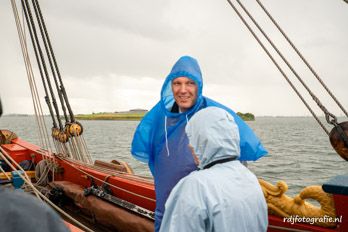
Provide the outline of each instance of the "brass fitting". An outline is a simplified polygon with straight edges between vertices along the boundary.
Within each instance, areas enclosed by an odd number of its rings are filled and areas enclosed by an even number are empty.
[[[52,130],[52,136],[55,140],[59,140],[59,136],[60,130],[57,128],[53,127]]]
[[[65,132],[70,136],[79,136],[83,133],[83,129],[82,125],[78,122],[77,121],[72,123],[66,124],[65,128]]]
[[[60,132],[59,133],[59,141],[62,143],[66,143],[68,141],[69,137],[65,132],[66,131],[62,131]]]

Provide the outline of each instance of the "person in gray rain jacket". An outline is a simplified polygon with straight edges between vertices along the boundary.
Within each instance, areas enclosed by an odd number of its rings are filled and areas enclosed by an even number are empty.
[[[154,179],[156,195],[155,224],[155,232],[159,231],[164,211],[164,205],[172,189],[178,182],[182,178],[197,169],[188,146],[188,140],[185,131],[185,127],[187,122],[194,114],[207,107],[213,106],[225,109],[234,119],[238,127],[240,135],[240,155],[239,160],[244,161],[254,161],[264,156],[267,152],[262,145],[260,141],[249,126],[232,110],[225,106],[203,95],[203,77],[197,60],[189,56],[183,56],[176,62],[168,76],[166,78],[162,87],[160,100],[145,116],[139,124],[134,134],[131,151],[132,155],[137,159],[148,164]]]
[[[194,114],[187,124],[185,129],[194,158],[199,170],[192,172],[178,183],[172,191],[165,205],[165,211],[160,231],[162,232],[181,231],[224,231],[251,232],[266,231],[268,223],[267,205],[261,188],[255,175],[248,170],[238,159],[240,155],[239,135],[238,128],[233,118],[228,112],[223,109],[215,107],[207,107]]]
[[[68,232],[70,231],[58,214],[43,202],[36,199],[32,196],[19,190],[12,190],[5,188],[7,187],[0,186],[0,231],[7,232],[20,232],[24,231],[33,232],[31,231],[40,232]],[[0,101],[0,118],[3,111],[2,112],[1,98]]]

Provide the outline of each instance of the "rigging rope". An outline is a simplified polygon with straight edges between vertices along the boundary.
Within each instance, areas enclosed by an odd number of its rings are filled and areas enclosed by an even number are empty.
[[[54,144],[57,151],[63,154],[71,154],[76,160],[80,160],[86,163],[93,163],[88,151],[87,146],[82,135],[82,127],[76,128],[77,123],[75,121],[72,111],[68,102],[64,87],[59,72],[47,31],[37,0],[32,0],[37,22],[39,26],[48,61],[51,68],[54,81],[61,105],[64,113],[65,121],[68,122],[68,117],[66,116],[63,102],[65,99],[70,115],[70,122],[76,124],[71,127],[64,127],[65,131],[71,138],[69,141],[70,147],[63,142],[54,139]],[[21,0],[23,11],[23,18],[25,17],[40,73],[46,95],[45,98],[47,104],[52,118],[53,128],[60,129],[60,133],[64,130],[60,119],[58,106],[55,97],[48,72],[44,56],[36,30],[29,3],[25,0]],[[21,46],[26,67],[29,84],[32,94],[34,109],[39,129],[40,137],[42,140],[42,147],[48,148],[47,152],[43,153],[51,154],[52,149],[49,148],[49,141],[41,106],[34,76],[25,39],[26,37],[21,25],[16,5],[15,0],[11,0],[12,6],[14,13]],[[56,162],[53,156],[43,154],[43,162],[47,160],[48,166],[43,168],[42,174],[36,183],[37,187],[32,184],[30,178],[29,179],[24,171],[24,176],[19,175],[38,197],[43,199],[53,206],[57,210],[86,230],[91,231],[65,213],[51,202],[37,189],[41,183],[46,181],[48,173],[51,169],[54,176],[55,170]],[[152,201],[156,200],[108,183],[104,180],[100,180],[103,183],[128,193]],[[11,159],[5,151],[1,148],[1,156],[8,156],[11,161],[17,165],[19,169],[23,170],[15,161]],[[67,163],[78,170],[94,179],[99,180],[98,178],[94,177],[75,166],[70,163]],[[60,84],[60,89],[55,75],[56,70]],[[51,103],[52,102],[56,115],[55,119]],[[55,71],[52,64],[52,59],[55,67]],[[11,165],[11,169],[17,169]],[[12,162],[6,161],[10,164]],[[58,120],[58,126],[56,122]],[[64,100],[62,99],[63,94]]]
[[[31,9],[30,4],[27,0],[21,0],[23,11],[23,17],[26,21],[38,67],[45,92],[45,98],[52,120],[53,125],[52,132],[52,136],[54,139],[54,144],[57,152],[72,156],[87,163],[92,163],[92,159],[90,155],[83,137],[82,136],[83,129],[81,124],[75,121],[60,74],[56,60],[41,11],[39,4],[37,0],[32,0],[32,5],[35,13],[36,23],[39,27],[41,35],[41,42],[44,46],[46,54],[46,58],[41,47],[39,38]],[[21,32],[20,20],[15,15],[17,28],[19,35],[24,58],[26,65],[31,68],[27,68],[27,74],[32,92],[35,115],[38,117],[42,115],[42,111],[33,72],[31,66],[30,61],[25,42],[25,35]],[[65,126],[63,126],[55,96],[53,85],[54,85],[57,92],[65,120]],[[45,135],[41,128],[46,128],[44,124],[44,120],[37,120],[40,131],[40,137],[44,139]],[[45,59],[47,59],[52,73],[52,77],[49,76]],[[48,147],[47,139],[42,143],[43,147]],[[66,113],[65,105],[67,106],[70,116],[70,120]],[[69,141],[70,148],[65,143]],[[53,78],[53,82],[51,84],[51,78]]]
[[[30,186],[36,195],[40,200],[43,200],[53,207],[54,209],[63,215],[77,225],[83,229],[90,232],[94,232],[92,230],[81,223],[67,213],[56,205],[51,201],[36,188],[31,182],[31,180],[26,173],[18,163],[14,160],[12,158],[4,149],[0,147],[0,156],[12,169],[17,171],[17,173],[25,182],[27,184]],[[12,163],[16,165],[24,174],[23,176],[19,171],[18,173],[17,169],[12,165]],[[12,3],[16,0],[11,0]]]
[[[270,19],[272,22],[281,33],[294,50],[301,59],[316,78],[327,92],[336,103],[341,109],[348,118],[348,114],[344,107],[342,105],[330,90],[322,80],[317,73],[293,43],[275,20],[269,12],[261,2],[260,0],[256,0],[259,5],[261,8]]]
[[[35,53],[35,54],[42,78],[44,80],[45,76],[46,80],[51,97],[52,102],[55,112],[59,127],[60,130],[63,130],[63,126],[60,117],[60,115],[58,107],[52,86],[43,54],[36,30],[31,11],[30,6],[27,1],[21,0],[22,6],[24,10],[25,15],[27,24]],[[41,65],[42,67],[45,75],[43,76],[41,69]],[[54,116],[53,112],[50,112],[52,117],[54,117]],[[48,95],[45,96],[48,97]]]
[[[71,163],[76,163],[76,161],[69,160],[66,158],[60,156],[56,156],[61,160],[64,161],[64,162],[80,172],[90,177],[95,180],[97,180],[112,187],[128,193],[135,196],[151,201],[155,202],[155,200],[151,198],[141,195],[131,191],[125,189],[121,187],[119,187],[107,182],[106,181],[92,175],[78,167],[77,167]],[[114,171],[112,175],[115,176],[115,172]],[[92,167],[95,168],[95,166]]]
[[[62,110],[64,115],[65,121],[69,121],[64,104],[63,98],[60,90],[59,87],[56,75],[55,76],[55,71],[52,62],[50,49],[49,51],[48,47],[48,43],[50,43],[49,39],[47,37],[46,39],[46,34],[44,34],[43,30],[43,26],[44,22],[43,22],[41,17],[39,17],[39,15],[36,2],[34,1],[32,1],[33,6],[37,22],[38,23],[41,34],[42,40],[45,48],[46,54],[46,56],[49,62],[49,66],[50,66],[53,78],[57,92],[61,105]]]
[[[60,73],[56,60],[55,56],[49,37],[47,30],[42,14],[40,6],[38,2],[38,0],[36,0],[32,2],[34,2],[42,24],[44,31],[44,33],[47,39],[50,53],[52,57],[55,69],[56,70],[60,85],[60,90],[62,94],[69,112],[70,116],[70,122],[75,122],[75,118],[68,100],[67,94],[64,87]],[[63,104],[62,107],[64,106]]]
[[[22,52],[25,64],[27,75],[31,91],[34,107],[36,118],[38,125],[40,133],[40,140],[42,144],[46,145],[46,148],[50,150],[51,146],[48,139],[44,139],[44,136],[45,132],[47,136],[46,126],[42,127],[42,125],[46,125],[42,117],[39,117],[39,115],[43,115],[42,113],[42,109],[39,98],[38,93],[35,82],[34,75],[31,64],[25,39],[25,36],[21,25],[17,8],[15,4],[15,0],[14,2],[11,1],[12,6],[18,33]]]
[[[278,48],[264,31],[244,6],[241,2],[240,0],[236,0],[241,7],[248,16],[259,30],[267,40],[281,58],[288,67],[308,92],[312,98],[322,110],[324,112],[325,116],[331,116],[332,118],[336,118],[333,114],[329,112],[326,108],[314,94],[307,85],[298,74],[289,62],[283,55]],[[327,122],[331,124],[331,120],[327,120],[329,121]]]
[[[12,180],[11,179],[7,174],[2,167],[3,166],[0,166],[0,170],[5,176],[8,180]]]
[[[227,0],[230,5],[247,28],[251,33],[256,40],[272,61],[295,92],[302,101],[313,116],[322,128],[326,133],[329,136],[329,132],[319,119],[314,112],[300,93],[290,80],[283,70],[268,50],[256,34],[251,27],[246,21],[245,19],[241,14],[236,7],[231,1],[232,0]],[[240,3],[238,0],[237,1]]]
[[[17,171],[18,175],[26,182],[31,182],[30,178],[20,165],[9,155],[7,153],[0,145],[0,156],[7,164],[12,170]],[[23,172],[23,175],[19,173],[17,169],[13,164],[17,166],[19,170]],[[35,191],[36,196],[40,199],[41,199],[39,195]]]
[[[348,161],[348,121],[340,123],[337,122],[337,118],[334,114],[330,113],[327,109],[315,95],[298,74],[292,66],[269,37],[260,26],[249,12],[239,0],[235,0],[243,10],[244,12],[249,18],[276,52],[306,90],[313,100],[322,111],[328,124],[334,125],[330,133],[322,123],[308,104],[297,89],[293,84],[274,58],[244,18],[237,8],[232,2],[231,0],[227,0],[230,5],[256,40],[272,61],[295,92],[305,105],[315,119],[329,137],[331,145],[342,158]],[[322,86],[339,107],[348,118],[347,112],[341,104],[324,83],[322,80],[314,70],[285,33],[267,10],[262,4],[260,0],[256,0],[257,2],[264,12],[270,19],[297,54],[316,78]]]

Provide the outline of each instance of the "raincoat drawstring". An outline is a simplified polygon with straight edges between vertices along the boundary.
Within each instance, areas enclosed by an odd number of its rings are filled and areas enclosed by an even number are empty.
[[[164,119],[165,123],[164,127],[165,129],[165,136],[166,144],[167,156],[170,156],[169,148],[168,139],[167,124],[167,116],[165,116],[165,121]],[[186,119],[186,123],[188,123],[188,114],[185,114]]]
[[[167,156],[170,156],[169,149],[168,141],[167,126],[167,116],[165,116],[165,127],[164,125],[165,131],[165,138],[166,142]]]

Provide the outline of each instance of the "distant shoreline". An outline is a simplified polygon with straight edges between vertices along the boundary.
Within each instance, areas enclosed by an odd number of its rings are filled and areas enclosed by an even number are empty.
[[[74,117],[78,120],[141,120],[147,112],[148,111],[143,111],[141,112],[129,112],[109,113],[103,113],[83,114],[79,114]]]
[[[245,121],[255,121],[255,116],[251,113],[245,113],[237,112],[237,115],[240,117]]]
[[[103,113],[83,114],[79,114],[74,117],[78,120],[141,120],[147,112],[148,111],[137,112],[133,112],[129,111],[129,112],[109,113]],[[242,113],[238,112],[237,114],[245,121],[253,121],[255,120],[255,116],[253,114],[249,113]]]
[[[75,115],[75,119],[80,120],[111,120],[128,121],[126,120],[133,121],[140,121],[145,115],[148,111],[147,110],[143,110],[141,111],[133,111],[117,112],[111,113],[113,112],[103,112],[88,114],[79,114]],[[255,121],[255,117],[253,114],[249,113],[243,113],[237,112],[238,115],[245,121]],[[5,116],[10,117],[12,116],[17,117],[26,117],[33,116],[35,115],[25,114],[8,114],[3,116],[7,117]],[[49,117],[49,115],[45,115],[45,117]],[[281,117],[285,117],[287,116],[283,116]]]

